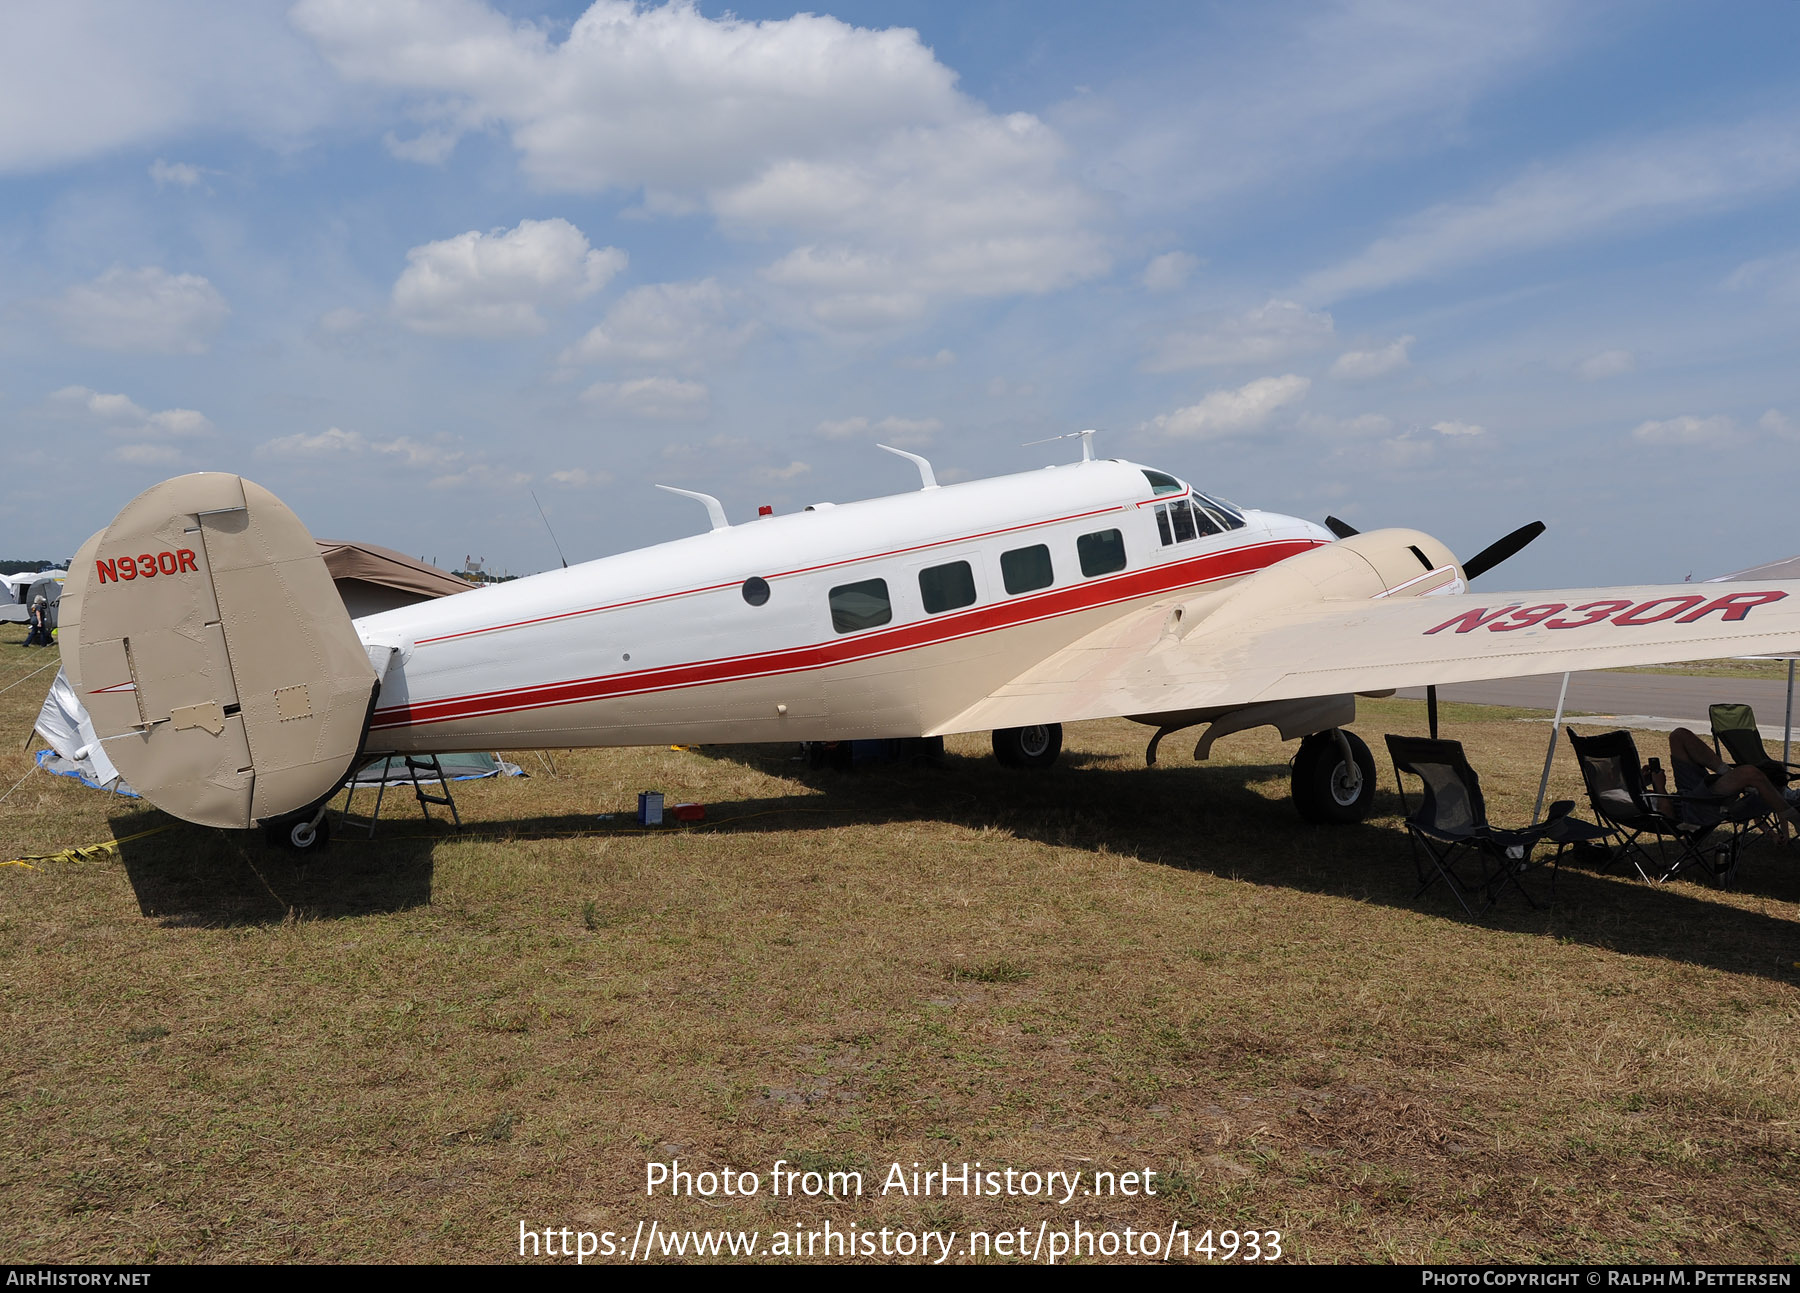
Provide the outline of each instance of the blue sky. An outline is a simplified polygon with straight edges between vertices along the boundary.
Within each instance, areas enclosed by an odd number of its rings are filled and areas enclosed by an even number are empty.
[[[1098,426],[1100,451],[1156,463],[1249,505],[1429,530],[1466,555],[1531,518],[1551,531],[1489,580],[1498,587],[1703,577],[1800,550],[1794,517],[1800,398],[1800,5],[1560,4],[852,4],[804,17],[785,7],[306,0],[297,5],[83,4],[7,8],[0,48],[0,421],[12,470],[0,490],[0,551],[67,554],[137,490],[181,470],[239,470],[285,496],[318,535],[382,542],[454,566],[468,553],[519,573],[555,563],[530,491],[536,491],[571,558],[598,556],[699,529],[700,509],[649,488],[658,481],[720,494],[734,517],[909,488],[912,469],[872,448],[881,439],[930,455],[945,481],[1029,468],[1075,452],[1023,442]]]

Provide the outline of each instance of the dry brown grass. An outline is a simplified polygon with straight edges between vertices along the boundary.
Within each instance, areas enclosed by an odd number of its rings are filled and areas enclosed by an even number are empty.
[[[516,1254],[517,1224],[583,1227],[880,1224],[1034,1228],[1039,1223],[1277,1227],[1291,1256],[1316,1260],[1791,1261],[1800,1256],[1797,859],[1755,845],[1733,892],[1564,871],[1553,911],[1507,901],[1482,923],[1416,886],[1385,759],[1378,816],[1359,829],[1307,828],[1285,802],[1287,753],[1266,731],[1229,738],[1205,767],[1168,741],[1159,770],[1141,768],[1144,729],[1118,721],[1071,729],[1067,762],[1048,774],[1002,772],[979,737],[953,739],[947,766],[810,775],[782,749],[646,750],[519,756],[532,778],[458,788],[469,834],[455,838],[403,804],[373,843],[342,840],[305,867],[253,838],[177,826],[95,861],[0,869],[0,1254],[10,1261],[503,1260]],[[777,1158],[876,1170],[890,1161],[1153,1168],[1167,1175],[1163,1198],[1052,1206],[980,1199],[724,1204],[642,1197],[645,1159],[677,1155],[688,1165],[765,1170]],[[128,835],[167,819],[67,781],[31,773],[0,808],[0,858]],[[1465,741],[1502,824],[1528,818],[1546,730],[1493,711],[1446,705],[1446,732]],[[709,829],[641,833],[596,821],[650,787],[710,805]],[[43,692],[35,680],[0,696],[0,790],[29,769],[19,746]],[[1422,705],[1366,703],[1363,733],[1423,730]],[[0,642],[0,687],[43,660]],[[1552,795],[1578,795],[1565,750]]]

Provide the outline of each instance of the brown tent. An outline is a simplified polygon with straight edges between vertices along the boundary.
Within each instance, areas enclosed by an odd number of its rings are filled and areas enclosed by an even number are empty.
[[[354,618],[394,609],[429,599],[472,590],[473,585],[438,568],[384,547],[365,543],[321,540],[316,543],[350,615]]]

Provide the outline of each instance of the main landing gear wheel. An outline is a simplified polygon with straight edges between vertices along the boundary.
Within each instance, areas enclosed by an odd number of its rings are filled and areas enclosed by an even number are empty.
[[[1362,821],[1371,809],[1376,787],[1375,762],[1366,744],[1353,733],[1339,729],[1306,736],[1292,762],[1291,791],[1296,808],[1306,821],[1322,824],[1349,824]],[[1347,743],[1351,757],[1347,762],[1339,737]]]
[[[999,729],[992,732],[992,743],[995,756],[1003,766],[1017,768],[1047,768],[1056,762],[1062,746],[1062,730],[1060,724],[1044,724],[1008,729]]]
[[[323,850],[330,841],[329,818],[321,817],[316,823],[310,818],[271,822],[264,825],[265,839],[272,846],[283,847],[300,854],[314,854]]]

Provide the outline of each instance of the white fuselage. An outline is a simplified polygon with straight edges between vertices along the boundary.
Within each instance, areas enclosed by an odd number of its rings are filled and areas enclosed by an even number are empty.
[[[1095,461],[750,521],[705,534],[359,619],[363,640],[399,647],[384,681],[366,746],[372,752],[909,737],[953,731],[955,717],[1030,666],[1128,609],[1189,598],[1331,540],[1330,532],[1301,519],[1254,511],[1225,533],[1164,538],[1168,507],[1187,492],[1156,492],[1142,467],[1113,460]]]

